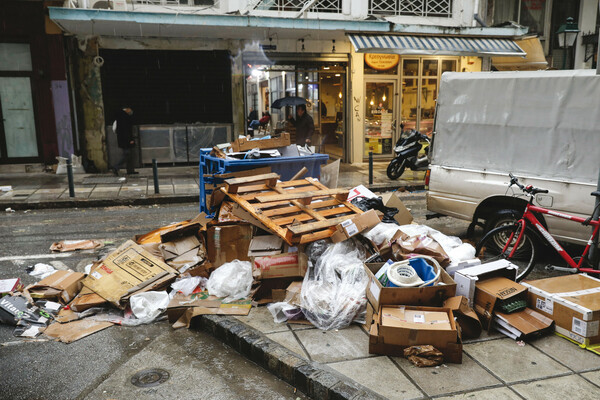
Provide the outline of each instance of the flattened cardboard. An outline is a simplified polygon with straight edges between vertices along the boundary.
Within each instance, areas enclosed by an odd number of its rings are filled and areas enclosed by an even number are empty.
[[[457,285],[456,290],[456,296],[465,296],[469,301],[469,306],[473,308],[474,304],[475,285],[479,281],[498,276],[504,277],[512,280],[516,280],[518,267],[506,260],[500,260],[475,266],[456,271],[454,278]]]
[[[288,302],[288,303],[293,305],[300,306],[301,304],[301,297],[302,281],[294,281],[287,287],[284,301]]]
[[[174,323],[173,328],[189,327],[192,319],[197,316],[210,314],[213,315],[248,315],[252,306],[250,299],[236,301],[228,303],[223,303],[221,298],[209,295],[207,291],[203,291],[186,296],[180,293],[176,294],[170,302],[167,308],[167,313],[170,323]]]
[[[40,281],[36,284],[28,286],[27,290],[33,299],[57,299],[66,304],[72,300],[82,288],[82,281],[85,277],[85,274],[67,270],[58,270],[51,275]]]
[[[413,217],[410,212],[405,206],[398,196],[396,196],[394,192],[389,192],[382,195],[381,196],[384,206],[392,208],[395,208],[399,210],[397,214],[395,214],[394,219],[399,225],[405,225],[409,224],[413,221]]]
[[[594,277],[580,274],[575,274],[525,282],[521,283],[528,288],[528,306],[555,321],[555,328],[556,332],[575,342],[587,347],[600,343],[600,280]]]
[[[221,252],[223,256],[223,263],[232,261],[236,259],[243,261],[250,261],[248,255],[248,251],[253,234],[254,226],[247,224],[237,224],[235,225],[223,225],[219,226],[220,230],[220,240]],[[207,248],[208,258],[215,267],[221,266],[215,264],[216,259],[215,234],[215,226],[210,226],[207,231]]]
[[[475,310],[480,319],[482,325],[486,331],[490,329],[496,305],[498,301],[515,300],[522,299],[526,301],[527,297],[527,288],[520,284],[504,277],[496,277],[477,282],[475,292],[474,305],[475,303]]]
[[[275,235],[261,235],[259,236],[254,236],[250,243],[248,254],[249,257],[258,257],[274,255],[281,254],[283,246],[283,239]]]
[[[188,227],[189,225],[199,224],[202,229],[211,219],[207,218],[206,213],[201,213],[193,219],[180,222],[168,225],[154,230],[145,234],[141,235],[136,235],[133,240],[138,244],[158,243],[162,243],[161,236],[169,232]]]
[[[374,323],[370,326],[369,335],[369,353],[403,357],[403,352],[405,348],[415,345],[432,345],[443,353],[445,362],[458,363],[462,363],[462,344],[459,331],[456,327],[451,309],[424,307],[403,307],[407,310],[420,311],[446,312],[447,319],[450,323],[451,330],[428,330],[410,329],[394,327],[382,327],[381,322],[381,308],[378,313],[373,314]],[[389,306],[399,308],[404,306]]]
[[[375,210],[371,210],[357,215],[341,223],[336,226],[336,232],[329,238],[335,243],[343,241],[348,239],[376,225],[381,221]]]
[[[23,290],[23,286],[19,278],[13,278],[9,279],[0,279],[0,297],[7,294],[14,292]]]
[[[440,285],[418,288],[410,288],[384,287],[374,275],[385,263],[370,263],[364,265],[369,279],[366,292],[367,298],[375,310],[379,309],[383,305],[402,305],[425,306],[441,306],[445,299],[455,296],[456,290],[456,284],[448,274],[442,268],[440,276]]]
[[[66,323],[54,323],[44,330],[44,335],[55,338],[64,343],[71,343],[75,341],[107,328],[113,325],[111,322],[101,321],[96,321],[88,319],[84,319]]]
[[[163,242],[159,247],[165,260],[165,261],[169,261],[186,253],[200,246],[200,242],[197,237],[194,235],[167,242]]]
[[[507,314],[495,311],[494,316],[494,326],[501,332],[507,334],[502,330],[510,330],[508,336],[516,340],[527,338],[543,334],[551,330],[554,321],[547,317],[529,308],[527,308],[521,311]]]
[[[286,289],[296,278],[285,277],[287,278],[277,278],[261,280],[260,279],[258,287],[251,292],[252,299],[259,305],[266,304],[274,302],[283,301],[286,294]]]
[[[304,252],[296,252],[294,253],[286,253],[273,256],[259,257],[253,258],[253,269],[258,272],[258,274],[261,280],[268,279],[289,277],[293,278],[297,277],[300,278],[304,277],[307,269],[308,263],[306,255]]]
[[[175,278],[178,272],[159,259],[153,256],[131,240],[125,243],[112,253],[83,281],[84,285],[117,307],[121,307],[120,300],[151,286],[158,281],[162,283]]]
[[[250,213],[245,210],[237,203],[233,203],[225,202],[226,203],[232,204],[231,209],[231,214],[241,220],[249,223],[258,228],[268,232],[269,230],[264,224],[257,219]],[[221,191],[218,192],[222,193]]]
[[[84,311],[90,308],[103,306],[107,304],[107,302],[105,299],[94,292],[89,288],[84,286],[77,296],[73,300],[69,305],[69,306],[73,311],[80,312]]]
[[[96,240],[65,240],[53,243],[50,247],[50,251],[61,252],[67,252],[79,250],[89,250],[98,248],[103,246],[103,242]]]

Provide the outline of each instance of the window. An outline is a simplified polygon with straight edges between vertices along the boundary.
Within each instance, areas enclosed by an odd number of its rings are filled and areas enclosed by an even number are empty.
[[[493,6],[493,22],[495,25],[509,21],[513,21],[521,25],[529,27],[529,33],[539,34],[540,36],[544,36],[544,23],[547,0],[503,0],[501,1],[494,1]]]
[[[291,11],[296,12],[301,11],[308,2],[307,0],[261,0],[256,7],[257,10],[287,11]],[[342,0],[318,0],[306,11],[313,12],[341,13],[342,9]]]
[[[452,0],[370,0],[369,9],[370,14],[387,15],[419,16],[430,17],[452,17]]]

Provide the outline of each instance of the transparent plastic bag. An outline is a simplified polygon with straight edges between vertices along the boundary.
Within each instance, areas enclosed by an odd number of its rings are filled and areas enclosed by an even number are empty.
[[[223,300],[226,302],[247,298],[250,292],[253,280],[251,263],[247,261],[240,261],[236,259],[221,266],[213,272],[208,280],[207,287],[209,294],[219,297],[227,297]]]
[[[366,304],[365,292],[368,281],[368,277],[363,266],[365,254],[362,248],[357,246],[356,241],[348,240],[330,246],[317,261],[315,265],[310,267],[306,274],[302,285],[301,298],[301,308],[307,319],[318,328],[323,330],[338,329],[346,327],[358,317],[364,319],[364,311]]]
[[[273,316],[275,323],[282,323],[291,320],[299,319],[303,317],[302,310],[298,307],[290,304],[286,302],[279,302],[275,303],[267,304],[267,308]]]
[[[171,294],[175,294],[176,292],[180,292],[187,296],[191,294],[199,285],[202,291],[206,286],[208,279],[203,277],[192,277],[188,275],[188,276],[181,278],[177,280],[171,284],[172,291]]]
[[[372,241],[376,245],[380,247],[385,243],[389,242],[400,228],[400,226],[394,223],[388,223],[380,222],[372,228],[362,233],[362,236]]]

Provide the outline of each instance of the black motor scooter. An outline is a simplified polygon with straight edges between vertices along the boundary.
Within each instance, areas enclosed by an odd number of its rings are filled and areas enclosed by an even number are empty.
[[[402,133],[395,146],[395,157],[388,166],[387,171],[387,175],[390,179],[395,180],[399,178],[407,167],[414,171],[422,171],[427,170],[429,163],[427,155],[429,146],[425,149],[425,155],[419,158],[419,154],[424,144],[430,144],[430,138],[414,130],[409,130]]]

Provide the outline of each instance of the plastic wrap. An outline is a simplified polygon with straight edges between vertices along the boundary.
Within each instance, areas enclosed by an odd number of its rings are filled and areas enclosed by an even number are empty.
[[[140,320],[143,323],[147,323],[151,322],[162,313],[165,311],[169,303],[169,294],[165,291],[160,292],[154,291],[148,291],[131,296],[130,301],[130,306],[132,311],[136,318]]]
[[[295,320],[304,318],[304,315],[300,307],[295,306],[286,302],[278,302],[267,305],[267,309],[270,311],[273,316],[275,323],[281,323],[285,322],[289,320]]]
[[[332,243],[328,240],[322,239],[311,243],[306,246],[305,252],[307,256],[309,262],[315,265],[317,261],[323,254],[328,248],[332,246]]]
[[[377,210],[383,213],[382,221],[385,223],[395,223],[394,216],[400,211],[396,208],[391,208],[384,205],[382,199],[379,197],[372,198],[360,197],[352,200],[351,199],[351,203],[358,207],[363,211],[367,211],[372,209]]]
[[[318,328],[323,330],[338,329],[346,327],[354,320],[358,318],[364,320],[364,313],[366,305],[365,291],[368,281],[368,277],[363,267],[364,253],[351,239],[330,246],[307,272],[302,285],[301,298],[301,308],[307,319]]]
[[[194,277],[188,276],[177,280],[171,284],[171,288],[172,288],[174,292],[180,292],[187,296],[191,294],[199,285],[202,291],[205,289],[208,279],[203,277]]]
[[[425,225],[416,225],[410,224],[400,226],[399,229],[404,233],[412,237],[422,235],[426,235],[432,238],[439,244],[449,257],[451,262],[456,263],[474,258],[475,256],[475,250],[473,246],[467,243],[463,243],[460,238],[453,236],[448,236],[436,230]]]
[[[362,236],[372,241],[376,245],[380,247],[385,243],[391,240],[396,233],[400,228],[397,224],[393,223],[387,223],[381,222],[370,229],[362,233]]]
[[[208,281],[207,286],[209,294],[219,297],[226,297],[223,302],[229,302],[240,299],[247,298],[250,292],[253,279],[252,274],[252,267],[250,262],[246,261],[240,261],[236,259],[221,266],[212,273]]]

